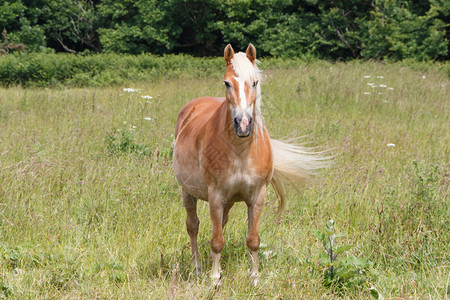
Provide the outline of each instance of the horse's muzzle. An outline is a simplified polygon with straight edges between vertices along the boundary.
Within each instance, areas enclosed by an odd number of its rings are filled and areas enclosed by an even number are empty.
[[[235,130],[238,137],[245,137],[249,136],[253,125],[253,119],[251,115],[247,113],[244,112],[243,114],[237,115],[233,118],[233,125]]]

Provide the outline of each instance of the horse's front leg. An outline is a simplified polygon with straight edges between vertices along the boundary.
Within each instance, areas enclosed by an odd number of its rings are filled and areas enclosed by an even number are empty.
[[[224,239],[222,227],[222,221],[225,201],[224,196],[220,192],[213,188],[208,189],[208,198],[210,211],[210,215],[212,227],[211,249],[212,257],[212,267],[211,278],[214,285],[220,285],[220,258],[221,252],[224,247]]]
[[[262,210],[264,203],[264,199],[266,191],[266,186],[264,185],[259,191],[255,192],[253,196],[249,200],[247,204],[248,206],[248,231],[246,239],[247,246],[251,257],[251,271],[250,276],[252,283],[256,286],[258,282],[259,278],[259,274],[258,269],[259,265],[258,258],[258,251],[260,243],[259,230],[259,220]]]
[[[182,195],[183,197],[184,206],[186,210],[187,214],[186,223],[187,230],[190,238],[191,244],[191,249],[193,261],[196,271],[197,275],[201,275],[201,263],[199,257],[197,241],[197,237],[199,228],[199,220],[197,214],[197,199],[188,193],[183,189]]]

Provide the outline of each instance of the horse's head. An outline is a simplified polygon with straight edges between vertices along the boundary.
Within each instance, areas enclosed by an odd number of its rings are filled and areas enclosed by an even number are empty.
[[[259,108],[259,103],[258,98],[260,97],[259,76],[259,70],[256,65],[256,51],[253,45],[249,44],[245,53],[240,52],[236,54],[230,44],[224,49],[224,56],[226,63],[226,71],[224,81],[226,88],[226,99],[229,105],[232,114],[233,124],[235,130],[238,137],[246,137],[250,135],[254,123],[255,113]]]

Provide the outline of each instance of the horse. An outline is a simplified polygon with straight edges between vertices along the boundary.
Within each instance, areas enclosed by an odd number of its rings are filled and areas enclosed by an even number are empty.
[[[187,232],[190,238],[192,257],[197,274],[201,274],[201,265],[198,252],[197,237],[200,223],[197,214],[197,198],[209,202],[209,207],[212,230],[211,243],[212,268],[210,276],[214,285],[219,285],[221,276],[220,256],[225,244],[223,230],[228,220],[228,214],[235,202],[242,201],[247,205],[248,217],[248,228],[246,243],[251,259],[251,281],[256,285],[259,278],[257,253],[260,244],[259,229],[259,220],[263,207],[267,186],[272,185],[279,200],[279,212],[283,209],[285,202],[285,188],[289,183],[296,188],[309,180],[316,170],[322,168],[323,158],[291,140],[286,142],[270,138],[261,113],[261,72],[258,67],[255,47],[250,43],[245,52],[235,53],[232,47],[229,43],[224,50],[224,55],[226,71],[224,77],[225,97],[202,97],[191,100],[182,108],[177,118],[173,156],[173,168],[176,178],[182,189],[182,197],[187,216],[186,221]]]

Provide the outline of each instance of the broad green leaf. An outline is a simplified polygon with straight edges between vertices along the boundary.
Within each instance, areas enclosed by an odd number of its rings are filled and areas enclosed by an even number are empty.
[[[337,238],[340,237],[347,235],[346,234],[345,232],[341,232],[339,233],[333,237]]]
[[[317,239],[323,243],[323,242],[325,238],[325,234],[324,234],[318,230],[314,229],[310,229],[310,231],[314,234]]]
[[[336,255],[338,255],[338,254],[348,250],[354,247],[356,245],[350,244],[349,245],[345,245],[337,247],[336,251],[335,252]]]

